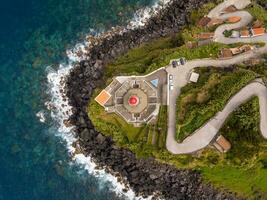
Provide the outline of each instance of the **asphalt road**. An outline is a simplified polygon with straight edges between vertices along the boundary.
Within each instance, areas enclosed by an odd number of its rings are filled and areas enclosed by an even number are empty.
[[[181,88],[185,86],[188,82],[190,73],[194,68],[199,67],[213,66],[216,67],[224,67],[243,62],[251,58],[259,56],[267,52],[267,44],[265,46],[233,57],[233,58],[224,60],[208,59],[198,59],[189,61],[184,65],[177,68],[173,68],[169,65],[166,69],[168,73],[173,75],[174,90],[169,91],[168,124],[168,130],[166,144],[167,149],[174,154],[185,154],[192,153],[204,148],[211,143],[228,116],[239,106],[253,96],[258,96],[260,101],[260,108],[261,122],[260,126],[262,135],[267,139],[267,89],[262,80],[256,80],[244,88],[231,99],[222,111],[217,113],[212,119],[185,139],[182,143],[178,143],[175,138],[176,130],[176,101],[180,93]],[[226,30],[238,29],[245,26],[251,22],[252,17],[247,11],[239,11],[232,13],[220,15],[221,11],[230,5],[235,5],[237,8],[242,9],[246,7],[250,2],[250,0],[228,0],[220,4],[209,13],[208,17],[215,17],[223,19],[226,19],[231,16],[240,16],[241,20],[237,23],[233,24],[225,24],[218,27],[215,32],[214,41],[226,44],[231,44],[240,42],[243,43],[251,43],[262,42],[266,43],[267,39],[267,34],[258,37],[248,38],[228,38],[224,37],[223,32]]]

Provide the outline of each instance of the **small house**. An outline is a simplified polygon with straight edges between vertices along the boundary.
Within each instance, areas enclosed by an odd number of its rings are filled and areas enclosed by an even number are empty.
[[[106,90],[102,90],[100,94],[95,98],[95,101],[101,105],[102,106],[104,106],[108,101],[111,97],[111,96]]]
[[[199,78],[199,74],[194,72],[193,71],[190,75],[189,81],[192,82],[197,83]]]
[[[251,30],[252,36],[255,36],[253,37],[258,36],[264,35],[265,31],[265,28],[261,28],[263,27],[259,28],[252,28]]]
[[[242,50],[239,48],[230,48],[231,51],[233,55],[236,55],[242,53]]]
[[[212,32],[208,33],[201,33],[196,37],[199,37],[197,38],[201,40],[212,39],[214,37],[214,33]]]
[[[241,30],[240,33],[240,37],[242,38],[246,38],[251,37],[250,31],[248,30]]]
[[[222,153],[226,153],[227,152],[231,149],[231,145],[229,141],[224,137],[221,135],[216,139],[216,140],[213,145]]]
[[[233,54],[231,50],[227,48],[223,48],[223,50],[222,48],[219,54],[219,58],[222,59],[227,59],[233,57]]]
[[[235,16],[231,16],[233,17],[229,17],[226,21],[228,23],[236,23],[240,21],[241,19],[241,17]]]
[[[232,6],[229,6],[222,11],[221,14],[224,14],[234,12],[238,10],[234,5],[230,5]]]
[[[204,16],[204,17],[200,19],[197,25],[200,27],[205,27],[211,20],[212,19],[206,16]]]
[[[224,24],[224,20],[215,18],[213,18],[208,22],[207,27],[210,27],[222,24],[223,22]]]

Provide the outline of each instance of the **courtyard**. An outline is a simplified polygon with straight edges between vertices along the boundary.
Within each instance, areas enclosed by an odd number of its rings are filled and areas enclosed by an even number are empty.
[[[140,126],[143,124],[149,124],[155,122],[159,113],[160,105],[166,105],[167,101],[167,73],[163,67],[145,76],[120,76],[114,77],[112,82],[103,90],[100,93],[95,99],[101,106],[103,106],[108,113],[115,113],[122,117],[125,121],[134,125],[135,126]]]

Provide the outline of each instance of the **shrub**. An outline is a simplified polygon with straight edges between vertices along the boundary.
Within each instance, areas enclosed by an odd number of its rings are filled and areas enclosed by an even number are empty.
[[[204,103],[208,101],[210,97],[209,91],[205,90],[201,90],[201,91],[197,93],[196,102],[200,104]]]

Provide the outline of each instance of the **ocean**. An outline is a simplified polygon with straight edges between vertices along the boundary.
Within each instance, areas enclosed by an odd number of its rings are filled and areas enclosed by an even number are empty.
[[[139,24],[135,11],[154,5],[155,1],[151,0],[14,0],[12,1],[2,1],[0,8],[0,125],[1,130],[0,145],[0,200],[74,200],[78,199],[97,200],[134,198],[131,192],[122,195],[122,189],[113,176],[109,175],[102,171],[96,171],[90,159],[79,154],[74,161],[70,155],[71,148],[70,142],[73,138],[61,129],[59,112],[52,112],[47,109],[48,102],[59,102],[57,98],[59,98],[53,89],[56,89],[59,73],[70,68],[71,56],[66,53],[68,49],[74,49],[76,44],[84,44],[85,37],[88,33],[96,35],[107,30],[116,25],[125,25],[135,17]]]

